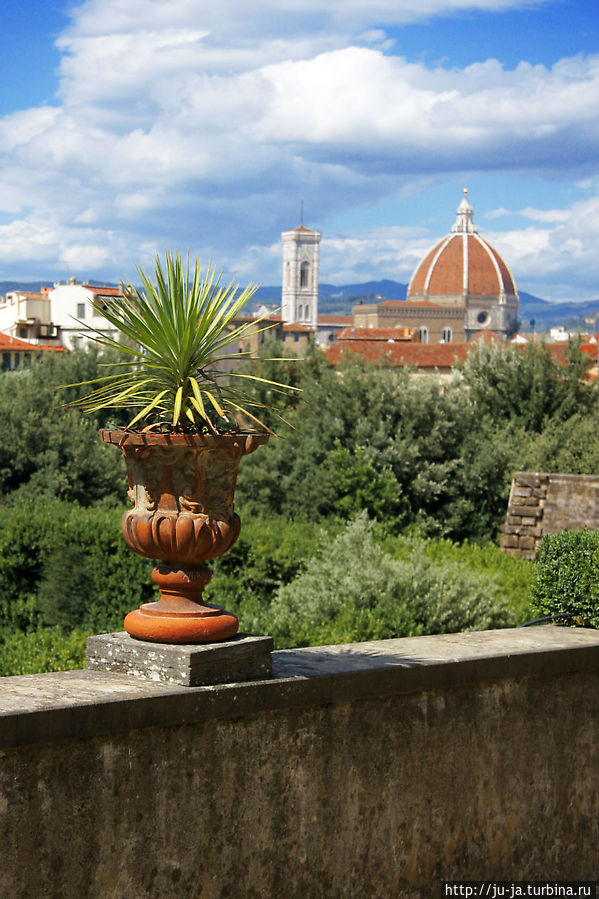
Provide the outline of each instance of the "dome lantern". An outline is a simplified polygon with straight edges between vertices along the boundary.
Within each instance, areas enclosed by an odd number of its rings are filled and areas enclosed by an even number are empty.
[[[477,233],[478,229],[473,223],[473,210],[468,201],[468,188],[464,188],[464,196],[457,210],[457,218],[456,222],[452,227],[452,233]]]

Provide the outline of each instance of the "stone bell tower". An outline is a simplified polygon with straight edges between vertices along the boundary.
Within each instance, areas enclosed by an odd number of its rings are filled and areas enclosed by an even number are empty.
[[[282,295],[282,317],[285,324],[301,323],[316,329],[318,313],[319,255],[320,232],[306,228],[302,223],[298,228],[282,232],[283,252]]]

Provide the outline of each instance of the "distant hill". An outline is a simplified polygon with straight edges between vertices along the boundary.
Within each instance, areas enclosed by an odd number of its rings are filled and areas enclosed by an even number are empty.
[[[554,303],[522,291],[520,295],[520,316],[523,331],[530,331],[533,327],[538,332],[546,332],[552,327],[560,324],[570,328],[599,332],[599,299],[583,302]],[[407,285],[387,279],[344,285],[336,285],[325,283],[319,284],[319,308],[322,313],[351,315],[353,305],[359,302],[376,302],[382,299],[406,300]],[[42,285],[51,286],[54,279],[32,282],[0,281],[0,295],[15,290],[27,292],[39,292]],[[281,302],[281,286],[261,286],[256,295],[255,308],[260,305],[279,306]],[[587,323],[585,319],[593,319]]]
[[[6,281],[0,281],[0,295],[6,294],[7,292],[18,291],[26,293],[35,293],[40,292],[43,286],[51,288],[55,285],[55,280],[51,278],[41,281],[28,282]],[[107,286],[115,287],[119,285],[115,283],[98,279],[91,279],[85,283],[90,285]],[[82,284],[85,282],[77,282]]]
[[[36,293],[40,291],[42,286],[52,286],[54,281],[50,280],[49,281],[39,282],[41,281],[31,282],[0,281],[0,295],[4,295],[8,292],[16,291]]]
[[[597,327],[596,321],[599,317],[599,299],[590,301],[553,303],[521,291],[520,296],[520,318],[522,322],[522,330],[532,330],[530,322],[534,320],[534,327],[537,332],[547,331],[552,327],[562,324],[568,328],[594,331]],[[593,319],[594,323],[585,322],[585,319]]]

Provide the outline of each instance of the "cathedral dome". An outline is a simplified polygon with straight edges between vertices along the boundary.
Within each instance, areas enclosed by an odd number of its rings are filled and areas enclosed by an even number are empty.
[[[450,233],[431,250],[417,267],[411,279],[407,294],[407,300],[425,300],[439,304],[458,303],[469,306],[474,298],[491,298],[496,302],[502,302],[506,298],[517,298],[516,285],[508,266],[496,250],[480,236],[473,222],[473,211],[468,201],[468,192],[465,188],[463,198],[457,210],[457,219]]]

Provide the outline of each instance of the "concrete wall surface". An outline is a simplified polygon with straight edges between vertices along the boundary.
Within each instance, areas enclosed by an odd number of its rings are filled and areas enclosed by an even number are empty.
[[[274,652],[274,677],[267,681],[194,688],[158,684],[125,675],[88,670],[0,680],[0,896],[56,899],[161,897],[327,899],[331,897],[437,897],[443,880],[591,880],[599,871],[599,632],[550,626]]]

